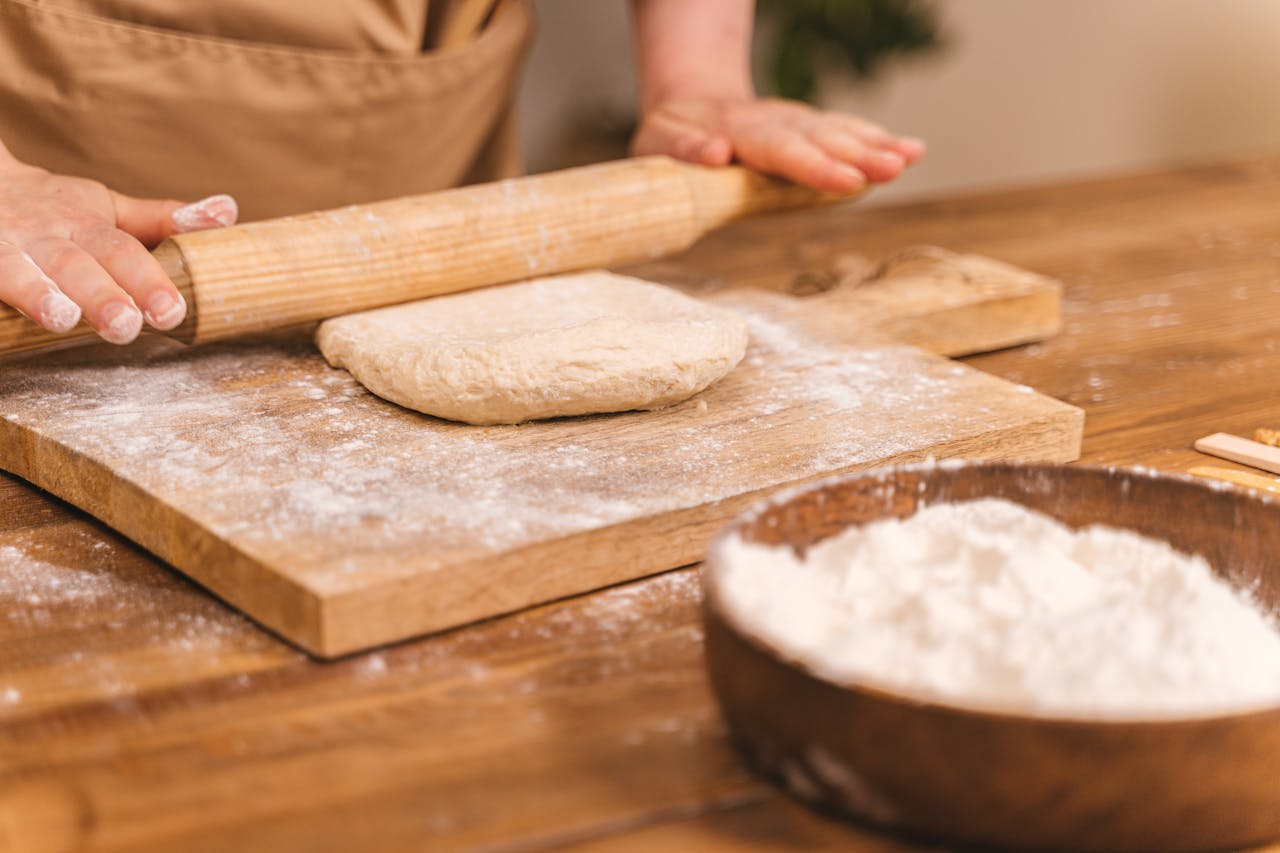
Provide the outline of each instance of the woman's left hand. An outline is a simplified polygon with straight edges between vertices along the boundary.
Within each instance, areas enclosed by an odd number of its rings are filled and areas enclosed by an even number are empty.
[[[871,122],[852,115],[818,109],[803,103],[778,99],[722,99],[697,97],[662,101],[646,111],[631,144],[633,155],[664,154],[689,162],[712,166],[735,162],[827,192],[843,194],[857,191],[869,183],[889,182],[922,157],[926,147],[920,139],[898,136]]]

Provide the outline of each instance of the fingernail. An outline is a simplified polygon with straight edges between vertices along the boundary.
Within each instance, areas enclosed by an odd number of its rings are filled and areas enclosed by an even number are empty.
[[[176,297],[167,291],[160,291],[152,297],[144,314],[148,323],[155,328],[162,330],[169,330],[179,325],[186,313],[186,305],[180,294]]]
[[[39,304],[41,323],[47,330],[62,334],[72,329],[77,323],[82,315],[79,306],[61,292],[55,290],[47,293],[42,298]]]
[[[100,334],[107,341],[116,344],[126,344],[132,342],[138,335],[141,329],[143,318],[139,311],[133,305],[120,302],[114,302],[107,305],[102,312],[103,324]]]
[[[175,229],[179,233],[184,233],[234,225],[238,217],[238,205],[234,198],[225,194],[211,196],[175,210],[171,216]]]

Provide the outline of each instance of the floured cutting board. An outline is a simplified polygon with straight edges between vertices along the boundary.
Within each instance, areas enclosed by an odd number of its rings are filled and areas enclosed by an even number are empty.
[[[304,334],[185,350],[162,340],[123,351],[97,347],[0,368],[0,466],[85,509],[272,629],[318,655],[333,656],[452,626],[696,561],[721,522],[773,489],[845,471],[930,456],[1067,461],[1078,457],[1083,415],[1074,408],[891,339],[911,339],[953,355],[1040,338],[1056,330],[1060,295],[1056,285],[1023,273],[965,282],[910,277],[803,299],[731,290],[714,297],[746,314],[753,338],[746,359],[726,379],[695,399],[670,409],[502,427],[457,426],[398,408],[364,392],[345,372],[328,368]]]

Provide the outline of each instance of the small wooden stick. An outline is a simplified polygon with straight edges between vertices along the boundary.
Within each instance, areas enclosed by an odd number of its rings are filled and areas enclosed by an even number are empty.
[[[1258,428],[1254,434],[1254,440],[1261,443],[1274,447],[1280,447],[1280,430],[1274,429]]]
[[[1188,473],[1195,476],[1224,481],[1271,494],[1280,495],[1280,479],[1220,467],[1205,466],[1191,468]]]
[[[455,49],[469,43],[480,29],[495,5],[495,0],[458,0],[444,21],[437,45],[437,49],[446,50]]]
[[[1195,441],[1194,447],[1197,451],[1274,473],[1280,473],[1280,448],[1270,446],[1226,433],[1217,433]]]

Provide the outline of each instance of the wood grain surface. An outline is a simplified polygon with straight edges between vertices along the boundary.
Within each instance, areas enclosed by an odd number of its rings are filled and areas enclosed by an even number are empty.
[[[1060,326],[1059,284],[981,259],[953,258],[945,270],[911,272],[858,286],[851,281],[803,299],[731,286],[707,297],[744,315],[752,331],[747,356],[726,378],[687,402],[660,410],[482,428],[445,422],[392,405],[365,392],[351,376],[328,366],[305,334],[187,349],[158,338],[123,351],[103,345],[16,364],[0,378],[0,466],[80,507],[264,624],[319,656],[332,657],[459,625],[694,562],[720,524],[777,488],[850,470],[929,456],[1070,461],[1079,455],[1082,413],[1070,406],[893,340],[905,333],[954,353],[1046,337]]]
[[[726,741],[703,675],[696,569],[685,569],[336,663],[318,664],[240,617],[95,522],[16,480],[0,479],[0,849],[27,850],[349,850],[914,850],[905,842],[808,811],[747,771]],[[1219,430],[1245,435],[1280,422],[1275,382],[1280,367],[1280,157],[879,210],[839,208],[738,225],[676,259],[639,268],[646,276],[713,290],[722,281],[785,289],[827,273],[846,252],[877,256],[903,245],[926,242],[993,256],[1061,278],[1067,284],[1064,334],[1042,344],[975,358],[969,364],[1084,407],[1087,413],[1084,461],[1183,470],[1212,461],[1191,450],[1192,440]]]

